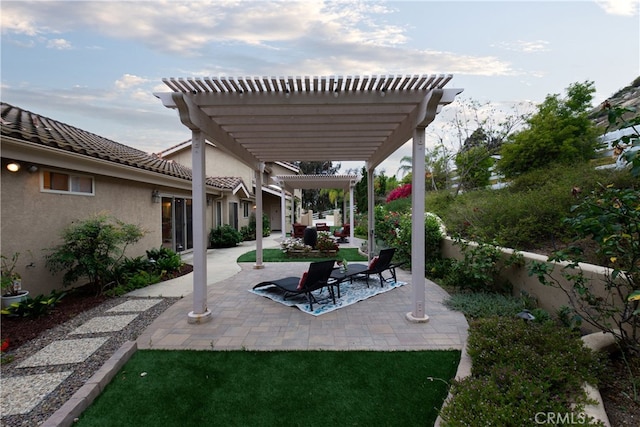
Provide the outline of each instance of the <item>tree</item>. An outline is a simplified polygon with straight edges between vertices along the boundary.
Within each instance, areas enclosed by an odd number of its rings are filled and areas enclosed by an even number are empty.
[[[363,166],[360,172],[362,177],[356,184],[354,188],[354,195],[355,205],[359,212],[367,212],[368,208],[368,197],[367,193],[368,179],[367,171],[365,166]]]
[[[302,194],[302,208],[319,212],[334,208],[333,207],[333,203],[331,202],[327,193],[323,193],[318,189],[303,189]],[[332,161],[324,161],[322,162],[298,162],[297,165],[304,175],[335,175],[340,168],[340,164],[334,167]]]
[[[427,149],[425,156],[425,180],[426,188],[436,191],[440,188],[444,187],[449,179],[449,156],[448,151],[443,144],[438,144],[432,150]],[[397,172],[402,172],[404,176],[401,182],[406,184],[411,182],[412,176],[412,156],[404,156],[401,160],[401,165]]]
[[[451,121],[445,124],[444,129],[448,130],[447,138],[440,137],[441,144],[452,135],[457,142],[457,154],[449,157],[454,159],[456,166],[456,173],[459,185],[454,188],[457,195],[462,189],[477,188],[484,182],[488,183],[490,175],[488,169],[494,162],[492,157],[497,154],[504,140],[526,121],[527,114],[520,111],[521,105],[513,105],[509,111],[504,111],[490,102],[482,103],[472,99],[456,101],[455,117]],[[486,181],[482,177],[488,175]]]
[[[461,152],[456,156],[455,161],[459,173],[460,171],[457,191],[464,190],[468,190],[485,187],[490,184],[491,171],[490,169],[494,162],[486,145],[478,145]]]
[[[376,177],[375,175],[374,186],[374,194],[382,197],[386,195],[387,191],[387,186],[388,178],[385,174],[385,170],[382,170]]]
[[[538,111],[527,120],[528,127],[510,136],[502,147],[498,164],[499,169],[504,173],[506,177],[511,178],[527,171],[547,166],[553,163],[570,164],[580,161],[586,161],[594,157],[598,142],[598,133],[596,127],[588,117],[588,113],[595,89],[592,82],[587,81],[583,83],[575,83],[566,88],[567,96],[562,100],[558,94],[548,95],[543,103],[539,105]]]

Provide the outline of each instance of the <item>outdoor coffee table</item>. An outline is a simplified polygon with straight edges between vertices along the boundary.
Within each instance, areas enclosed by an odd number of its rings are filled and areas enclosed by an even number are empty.
[[[335,267],[331,273],[330,278],[336,280],[332,285],[337,287],[338,291],[338,298],[340,298],[340,284],[348,279],[351,283],[354,277],[360,274],[368,269],[368,266],[363,264],[352,264],[348,265],[346,271],[342,271],[340,267]]]

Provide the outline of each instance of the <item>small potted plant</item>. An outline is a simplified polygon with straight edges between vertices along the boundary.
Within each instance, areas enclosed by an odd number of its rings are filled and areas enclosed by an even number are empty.
[[[13,303],[22,301],[26,299],[29,293],[28,291],[22,289],[22,283],[21,276],[15,269],[20,253],[16,252],[9,258],[3,255],[0,255],[1,260],[0,277],[0,283],[2,291],[1,300],[3,309],[8,307]]]

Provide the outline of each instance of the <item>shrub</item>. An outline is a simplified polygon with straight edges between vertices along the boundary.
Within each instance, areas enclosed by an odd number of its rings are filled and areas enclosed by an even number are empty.
[[[240,232],[243,241],[247,241],[256,240],[256,218],[255,213],[252,212],[250,215],[249,224],[250,225],[241,227]],[[263,228],[262,233],[263,237],[268,237],[271,233],[269,217],[265,214],[263,214],[263,225],[262,223]]]
[[[282,241],[280,245],[283,252],[286,253],[293,250],[298,251],[303,251],[308,252],[312,250],[312,247],[304,243],[303,239],[299,238],[288,238]]]
[[[120,296],[137,289],[143,288],[153,284],[158,283],[162,280],[162,273],[146,271],[142,270],[128,275],[120,282],[115,286],[105,291],[105,295],[112,296]]]
[[[54,273],[64,271],[63,284],[69,285],[83,278],[88,279],[90,284],[95,285],[99,293],[103,292],[105,288],[113,279],[113,270],[123,257],[127,246],[138,241],[145,233],[140,227],[132,224],[127,224],[115,218],[105,215],[99,215],[89,219],[73,223],[64,229],[62,233],[63,243],[53,248],[49,249],[50,253],[46,257],[46,266]]]
[[[573,216],[564,221],[575,234],[577,239],[592,238],[597,244],[596,253],[608,260],[611,270],[605,274],[603,282],[592,283],[584,274],[579,264],[581,249],[575,248],[556,252],[551,259],[558,262],[566,262],[561,268],[562,276],[569,282],[570,286],[565,286],[551,274],[554,267],[545,263],[531,262],[528,274],[537,276],[541,283],[560,289],[566,294],[573,307],[583,320],[603,331],[610,333],[628,350],[640,355],[640,311],[637,304],[640,299],[640,203],[637,190],[633,188],[617,189],[610,185],[593,192],[573,208]]]
[[[327,251],[338,250],[338,246],[334,240],[329,232],[319,231],[317,235],[316,249],[322,251]]]
[[[397,199],[406,198],[410,198],[411,192],[412,187],[410,183],[408,183],[396,188],[390,192],[386,199],[386,203],[393,201]]]
[[[171,274],[180,270],[183,264],[184,264],[179,254],[169,248],[161,247],[160,248],[147,250],[146,252],[148,260],[152,263],[153,271],[166,274]]]
[[[53,290],[48,296],[43,294],[37,296],[33,298],[29,297],[22,301],[13,303],[8,307],[2,310],[1,313],[5,315],[20,317],[36,318],[48,314],[55,307],[58,302],[66,296],[66,292],[57,291]]]
[[[512,285],[508,281],[500,280],[500,272],[507,267],[522,262],[522,255],[515,252],[503,261],[503,254],[500,248],[494,244],[479,243],[473,244],[457,238],[453,244],[459,245],[464,256],[462,260],[452,260],[449,270],[444,274],[443,284],[464,290],[467,289],[476,292],[494,292],[503,293],[509,291]]]
[[[599,425],[584,414],[583,409],[588,400],[583,388],[584,383],[596,384],[602,364],[597,355],[584,346],[578,335],[564,328],[558,328],[551,323],[533,324],[510,318],[489,318],[472,321],[469,331],[468,351],[472,361],[472,375],[460,381],[454,381],[451,391],[452,397],[441,411],[445,426],[472,425],[489,425],[512,426],[534,425],[538,421],[535,414],[544,413],[572,414],[582,425]]]
[[[210,231],[209,238],[210,246],[213,248],[221,248],[234,247],[242,241],[242,235],[234,228],[229,225],[225,224]]]
[[[495,316],[514,317],[524,309],[528,308],[525,299],[493,293],[474,292],[476,293],[459,293],[452,295],[444,302],[446,306],[454,310],[461,311],[468,318],[475,319]]]
[[[546,247],[548,243],[564,244],[572,238],[572,234],[563,221],[576,201],[575,188],[583,194],[588,194],[599,185],[598,182],[614,182],[618,188],[634,186],[633,179],[628,171],[596,170],[590,164],[580,164],[573,167],[551,167],[523,174],[511,182],[509,186],[500,190],[478,190],[466,192],[453,198],[445,193],[427,194],[429,209],[443,218],[450,232],[470,240],[494,241],[501,246],[525,250]]]
[[[376,237],[384,241],[387,246],[396,248],[395,259],[400,262],[411,262],[412,228],[412,220],[410,212],[403,213],[386,211],[383,207],[376,207],[374,214],[376,221],[375,233]],[[445,234],[443,223],[437,216],[431,213],[426,213],[424,226],[425,240],[425,248],[424,252],[426,265],[441,258],[441,244]]]

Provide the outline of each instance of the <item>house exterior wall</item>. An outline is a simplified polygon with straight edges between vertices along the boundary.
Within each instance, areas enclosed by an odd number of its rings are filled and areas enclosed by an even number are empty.
[[[45,257],[47,249],[61,243],[61,231],[75,220],[83,220],[100,213],[109,214],[124,222],[139,225],[145,230],[146,234],[138,243],[127,248],[125,255],[129,257],[144,255],[147,249],[158,247],[162,244],[160,204],[152,203],[151,192],[159,187],[133,181],[99,175],[83,174],[94,177],[94,195],[60,194],[41,192],[41,174],[46,167],[42,165],[36,173],[30,173],[23,169],[13,174],[3,167],[1,174],[1,232],[2,254],[9,257],[15,252],[21,252],[17,270],[22,276],[24,289],[29,290],[31,295],[48,294],[52,289],[62,289],[62,274],[52,275],[45,265]],[[184,197],[191,195],[182,190],[160,189]],[[61,172],[75,173],[74,171],[54,169]]]
[[[228,177],[239,177],[248,185],[253,182],[254,174],[250,167],[233,157],[223,152],[210,144],[206,144],[205,155],[205,173],[207,176]],[[164,155],[163,158],[173,160],[183,165],[190,167],[192,166],[191,146],[177,152]]]

